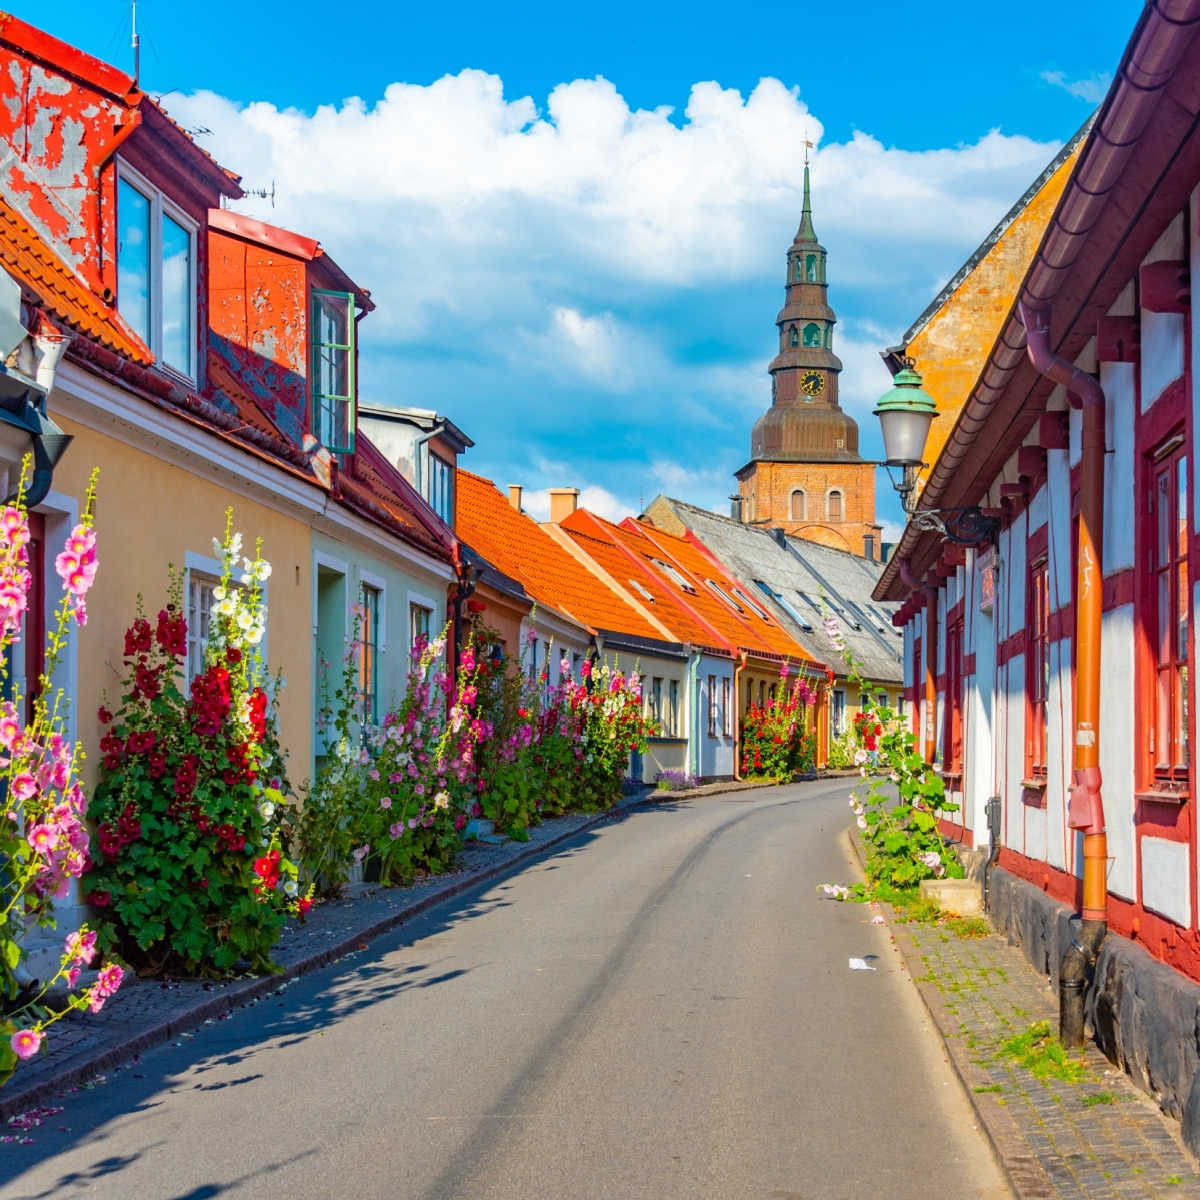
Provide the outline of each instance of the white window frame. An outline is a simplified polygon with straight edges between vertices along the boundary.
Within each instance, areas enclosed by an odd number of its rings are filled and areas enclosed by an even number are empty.
[[[200,275],[199,256],[199,225],[152,183],[119,157],[117,163],[117,177],[135,189],[148,201],[151,211],[148,254],[150,314],[149,347],[155,358],[155,368],[193,384],[199,380],[198,288]],[[176,366],[165,362],[162,357],[162,218],[165,214],[177,223],[189,236],[191,276],[189,295],[189,317],[192,369],[190,374]],[[118,211],[116,228],[119,240],[120,216]],[[120,253],[118,247],[117,254],[118,276]],[[120,296],[118,292],[117,307],[120,312]]]
[[[407,652],[410,657],[414,644],[412,621],[413,606],[425,609],[429,612],[429,641],[432,642],[441,632],[436,627],[438,612],[437,602],[434,598],[408,589],[406,593],[406,602],[405,613],[408,624],[407,635]]]
[[[198,582],[210,583],[214,588],[220,584],[223,568],[222,562],[210,556],[191,551],[185,551],[183,591],[184,616],[188,624],[187,646],[188,650],[184,665],[185,692],[198,672],[192,670],[191,651],[193,643],[193,634],[191,616],[193,583]],[[269,581],[261,581],[258,586],[267,618],[267,625],[259,648],[264,664],[268,661],[269,607]],[[206,642],[200,647],[202,660]],[[233,580],[231,584],[235,587],[244,586]]]

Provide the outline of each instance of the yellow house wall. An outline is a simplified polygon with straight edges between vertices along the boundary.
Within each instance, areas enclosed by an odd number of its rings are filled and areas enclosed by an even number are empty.
[[[60,415],[55,419],[76,439],[55,471],[54,491],[83,499],[90,469],[99,467],[96,521],[100,567],[88,604],[88,625],[79,631],[77,707],[79,735],[87,753],[86,784],[95,783],[100,732],[95,714],[105,689],[111,706],[120,698],[124,631],[135,616],[138,593],[144,594],[146,613],[152,617],[166,602],[168,562],[182,568],[188,551],[212,558],[212,538],[223,533],[227,506],[234,507],[234,526],[250,546],[259,538],[273,570],[268,587],[267,663],[272,673],[281,668],[288,683],[279,701],[280,732],[295,785],[307,772],[312,752],[309,708],[312,686],[311,542],[309,525]],[[247,470],[270,471],[247,458]],[[58,595],[52,580],[48,600]]]
[[[908,350],[924,380],[923,386],[939,406],[925,448],[925,462],[936,463],[962,408],[981,373],[987,355],[998,336],[1083,145],[1082,139],[1073,153],[1066,158],[965,279],[908,344]]]

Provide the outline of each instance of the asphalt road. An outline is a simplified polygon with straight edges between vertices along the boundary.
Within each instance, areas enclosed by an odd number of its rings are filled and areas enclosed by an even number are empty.
[[[0,1145],[0,1197],[119,1197],[143,1200],[237,1197],[528,1200],[532,1198],[772,1198],[802,1200],[1008,1196],[885,928],[871,925],[867,909],[819,899],[817,884],[852,878],[841,835],[848,824],[847,788],[815,783],[643,809],[595,830],[517,874],[436,909],[363,951],[109,1077],[106,1085],[68,1097],[64,1111],[33,1132],[34,1146]],[[876,971],[850,970],[850,957],[868,958]]]

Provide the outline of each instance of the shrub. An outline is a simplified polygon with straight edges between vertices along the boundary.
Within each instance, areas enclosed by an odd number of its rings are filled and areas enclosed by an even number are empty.
[[[797,678],[789,689],[786,683],[787,668],[785,663],[775,695],[762,705],[752,705],[744,716],[742,727],[741,772],[745,778],[781,780],[790,779],[797,773],[811,771],[815,763],[816,735],[805,728],[807,712],[815,694],[804,680]]]
[[[223,565],[202,668],[184,695],[182,675],[187,652],[187,621],[182,609],[182,575],[172,571],[168,602],[152,623],[140,612],[125,634],[123,695],[115,715],[101,708],[103,768],[91,810],[97,821],[88,900],[102,911],[101,938],[146,973],[225,974],[240,964],[257,971],[274,970],[270,955],[288,912],[303,912],[311,901],[299,896],[296,867],[282,854],[281,827],[286,815],[280,777],[268,775],[267,745],[277,745],[264,668],[259,651],[267,616],[260,584],[271,574],[258,546],[252,559],[241,555],[242,536],[232,530],[232,510],[228,510],[224,540],[213,543]]]

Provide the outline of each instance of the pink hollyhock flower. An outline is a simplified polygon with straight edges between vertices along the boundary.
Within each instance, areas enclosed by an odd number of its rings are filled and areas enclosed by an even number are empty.
[[[402,821],[392,824],[389,828],[389,834],[394,839],[400,837],[405,830],[405,823]]]
[[[391,808],[392,804],[392,800],[390,796],[383,796],[379,802],[380,808],[386,810]]]
[[[58,833],[47,824],[39,823],[29,829],[26,835],[26,839],[29,845],[38,853],[48,853],[57,848],[59,841]]]
[[[369,851],[369,844],[365,844],[353,850],[352,855],[353,859],[356,864],[361,863]]]
[[[36,780],[32,773],[25,771],[21,771],[14,776],[10,783],[10,795],[19,801],[27,800],[37,794],[38,790]]]
[[[72,960],[89,966],[95,957],[96,950],[97,932],[89,930],[84,932],[76,931],[68,934],[65,943],[66,952]]]
[[[77,983],[83,969],[78,966],[71,966],[66,972],[65,978],[68,988],[74,988]]]
[[[17,1030],[10,1038],[10,1045],[14,1053],[22,1060],[27,1060],[37,1053],[42,1043],[44,1035],[41,1031],[35,1028]]]
[[[122,968],[114,964],[110,965],[101,969],[96,982],[88,992],[88,1008],[93,1014],[99,1012],[108,998],[115,994],[121,984],[124,974]]]

